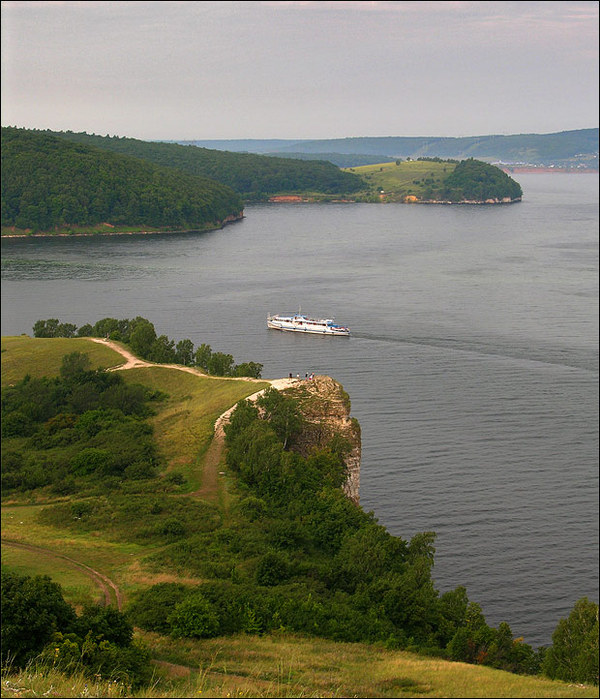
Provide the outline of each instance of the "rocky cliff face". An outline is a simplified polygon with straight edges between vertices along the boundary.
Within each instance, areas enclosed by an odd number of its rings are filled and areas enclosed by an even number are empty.
[[[359,505],[361,445],[360,426],[356,420],[350,417],[350,398],[341,385],[328,376],[316,376],[312,379],[299,381],[285,392],[298,401],[306,423],[303,433],[295,440],[294,449],[306,456],[312,449],[326,446],[335,434],[339,434],[346,439],[351,446],[351,450],[345,459],[347,472],[347,477],[343,489],[348,498]]]

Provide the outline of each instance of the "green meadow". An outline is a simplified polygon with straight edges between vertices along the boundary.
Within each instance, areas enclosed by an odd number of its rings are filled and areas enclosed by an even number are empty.
[[[422,199],[427,186],[439,186],[449,174],[455,169],[456,164],[448,162],[425,161],[411,160],[362,166],[348,169],[350,171],[360,175],[374,191],[379,192],[383,201],[395,202],[404,201],[407,196],[415,196]]]

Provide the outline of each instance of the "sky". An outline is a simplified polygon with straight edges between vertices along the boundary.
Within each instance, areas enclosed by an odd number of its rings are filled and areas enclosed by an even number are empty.
[[[449,2],[339,1],[223,2],[99,2],[81,1],[2,1],[1,28],[1,126],[74,131],[151,140],[238,139],[313,139],[370,136],[469,136],[494,134],[547,133],[598,126],[598,1]]]

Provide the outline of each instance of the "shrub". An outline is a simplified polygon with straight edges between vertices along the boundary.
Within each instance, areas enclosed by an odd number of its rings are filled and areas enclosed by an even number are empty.
[[[217,636],[220,628],[218,616],[212,604],[200,593],[196,593],[175,606],[175,608],[168,618],[172,635],[176,637],[207,638]]]
[[[167,619],[177,605],[183,601],[188,593],[188,589],[184,585],[177,583],[159,583],[139,593],[128,606],[126,610],[126,617],[135,625],[147,630],[165,634],[170,632],[171,627]]]
[[[598,684],[599,660],[599,652],[598,633],[599,629],[598,614],[599,610],[598,604],[590,601],[585,597],[577,601],[567,619],[561,619],[552,636],[553,644],[546,654],[544,660],[543,669],[544,673],[553,679],[558,679],[569,682],[580,682]]]

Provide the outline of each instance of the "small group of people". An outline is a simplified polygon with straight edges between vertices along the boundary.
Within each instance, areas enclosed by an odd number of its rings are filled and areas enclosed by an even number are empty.
[[[313,380],[315,375],[313,371],[311,374],[305,373],[304,380]],[[301,378],[299,372],[296,376],[296,380],[300,382]],[[289,374],[289,380],[293,379],[293,375],[291,371]]]

